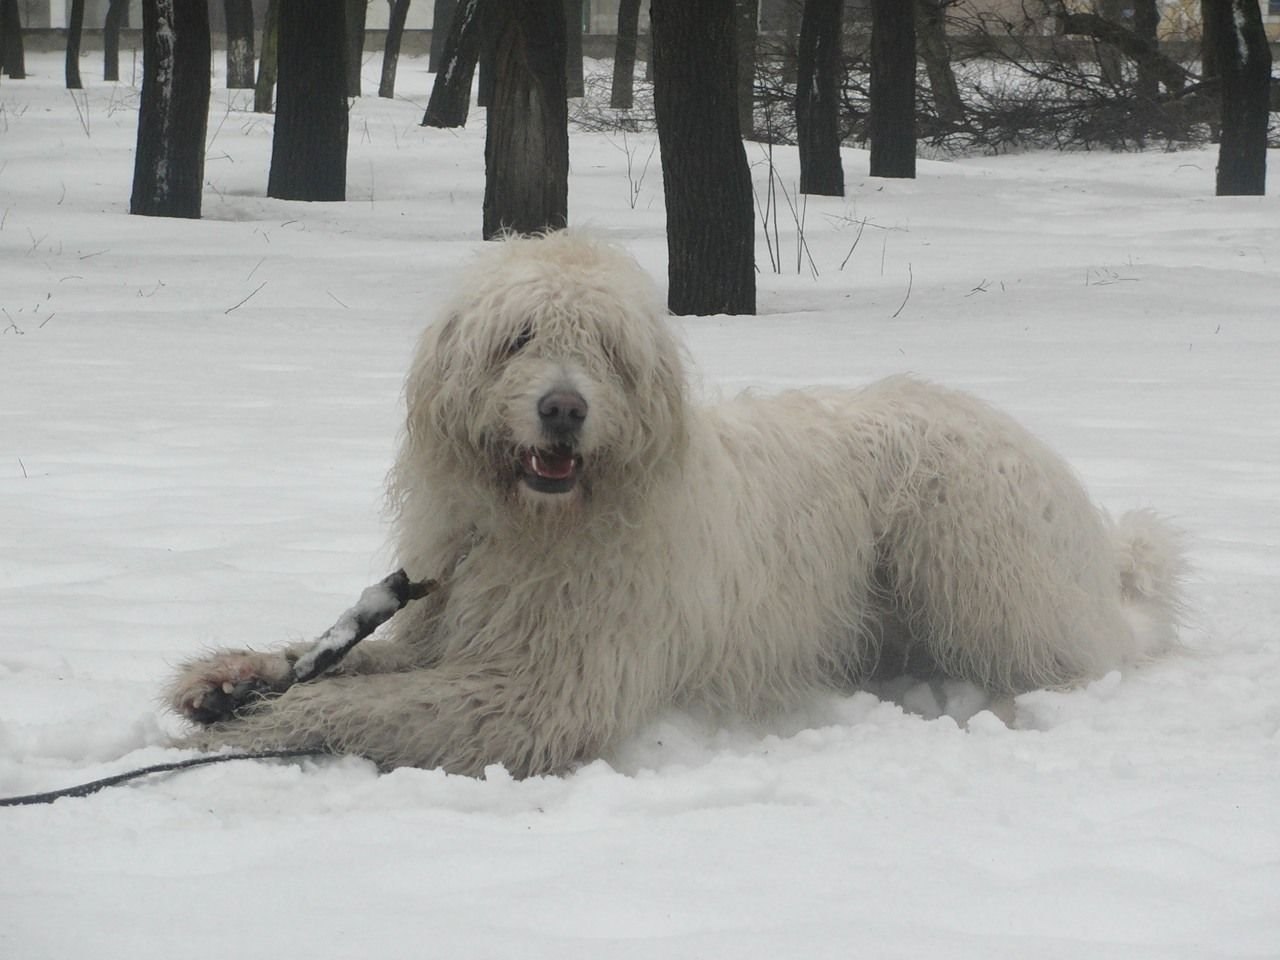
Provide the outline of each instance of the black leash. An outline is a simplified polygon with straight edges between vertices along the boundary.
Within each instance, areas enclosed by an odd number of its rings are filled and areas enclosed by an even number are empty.
[[[185,770],[198,766],[230,761],[291,758],[322,755],[319,751],[299,749],[232,754],[223,754],[193,758],[181,761],[158,764],[111,776],[76,786],[48,792],[4,798],[0,798],[0,807],[51,803],[59,799],[85,797],[107,788],[149,775]]]
[[[266,693],[278,694],[294,683],[310,681],[335,666],[346,654],[384,622],[410,602],[430,594],[439,584],[433,580],[414,582],[400,569],[364,591],[356,605],[345,612],[333,626],[319,637],[311,649],[294,663],[292,676],[280,689],[264,690],[253,682],[240,685],[230,693],[220,694],[204,722],[232,719],[240,708]],[[85,797],[103,789],[149,775],[185,770],[198,766],[234,760],[271,759],[323,755],[321,751],[311,750],[282,750],[207,756],[142,768],[62,790],[0,799],[0,807],[49,803],[64,797]]]

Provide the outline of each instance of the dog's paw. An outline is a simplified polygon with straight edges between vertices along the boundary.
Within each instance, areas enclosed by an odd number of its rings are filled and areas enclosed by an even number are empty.
[[[264,653],[249,651],[228,651],[186,664],[171,684],[166,699],[175,712],[196,723],[208,725],[235,717],[270,695],[281,693],[293,682],[292,666],[283,653]]]

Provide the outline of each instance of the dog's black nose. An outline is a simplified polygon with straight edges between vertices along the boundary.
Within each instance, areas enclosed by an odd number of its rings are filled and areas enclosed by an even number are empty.
[[[541,397],[537,405],[538,416],[545,430],[552,434],[562,436],[574,434],[580,430],[587,416],[588,406],[584,397],[576,391],[568,390],[554,390]]]

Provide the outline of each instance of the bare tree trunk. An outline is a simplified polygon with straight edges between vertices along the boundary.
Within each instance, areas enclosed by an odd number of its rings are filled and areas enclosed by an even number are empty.
[[[458,0],[434,0],[433,11],[432,30],[429,53],[429,72],[434,73],[439,73],[446,49],[446,39],[449,35],[458,5]]]
[[[454,13],[443,52],[440,68],[436,73],[431,96],[421,125],[444,128],[465,126],[469,111],[473,79],[483,39],[483,29],[480,0],[461,0]]]
[[[345,185],[348,125],[345,25],[346,0],[280,0],[278,35],[278,85],[273,144],[267,195],[273,198],[312,201],[337,201],[345,199]]]
[[[264,17],[262,45],[255,88],[254,111],[260,113],[271,113],[273,109],[273,93],[276,83],[278,68],[278,49],[280,0],[269,0]]]
[[[870,175],[880,177],[915,178],[915,74],[916,60],[913,4],[894,0],[872,0],[869,139],[870,143]]]
[[[1125,85],[1123,73],[1123,61],[1117,46],[1095,34],[1094,36],[1100,70],[1104,80],[1116,89],[1123,89]],[[1125,0],[1096,0],[1096,13],[1088,13],[1084,15],[1107,22],[1116,30],[1124,29],[1121,23]],[[1073,33],[1066,25],[1064,19],[1064,32]]]
[[[1159,11],[1156,0],[1134,0],[1133,9],[1134,34],[1149,49],[1159,51]],[[1139,98],[1153,102],[1158,96],[1159,76],[1157,71],[1153,70],[1149,60],[1144,59],[1137,62],[1137,74],[1135,92]]]
[[[362,80],[361,75],[367,14],[368,0],[345,0],[346,72],[347,96],[358,97],[362,95]]]
[[[843,0],[805,0],[799,39],[796,94],[794,103],[801,173],[800,188],[801,193],[843,197],[844,187],[838,126],[841,64],[841,25]]]
[[[104,81],[119,81],[119,41],[120,29],[129,5],[128,0],[110,0],[105,16],[103,29]]]
[[[736,0],[737,20],[737,102],[739,129],[744,138],[751,139],[754,134],[756,51],[758,32],[758,0]]]
[[[228,89],[254,89],[254,19],[252,0],[224,0],[224,7],[227,44],[226,59],[227,79],[226,84]]]
[[[65,71],[66,88],[70,90],[82,89],[79,62],[84,16],[84,0],[71,0],[68,19]]]
[[[669,307],[676,314],[751,314],[755,312],[754,218],[750,172],[737,123],[737,53],[734,35],[735,10],[733,0],[650,0],[654,99],[659,136],[667,219]]]
[[[1199,0],[1202,19],[1201,59],[1201,77],[1203,81],[1217,80],[1220,75],[1217,59],[1217,53],[1219,42],[1218,18],[1214,14],[1214,8],[1217,0]]]
[[[568,137],[565,70],[566,32],[563,0],[494,0],[494,94],[488,111],[485,150],[486,187],[483,205],[483,236],[491,240],[509,231],[526,234],[565,227],[567,223]]]
[[[478,63],[477,104],[483,107],[489,107],[493,103],[495,40],[498,28],[493,25],[495,17],[495,0],[482,0],[481,16],[483,25],[481,29]]]
[[[0,51],[0,60],[3,64],[4,72],[12,79],[25,79],[25,55],[18,0],[0,0],[0,19],[3,23],[3,47]]]
[[[143,0],[143,73],[130,212],[137,215],[200,218],[210,85],[211,51],[207,0]]]
[[[1254,0],[1213,0],[1207,10],[1213,19],[1217,43],[1216,56],[1221,86],[1221,137],[1218,162],[1216,192],[1218,196],[1265,196],[1271,64],[1272,60],[1258,3]]]
[[[393,98],[398,62],[406,19],[411,0],[391,0],[388,29],[385,41],[381,78],[378,95],[384,98]]]
[[[924,62],[929,82],[931,95],[938,118],[949,124],[961,124],[965,118],[965,108],[952,66],[949,42],[947,38],[945,4],[940,0],[915,0],[918,51]]]
[[[577,98],[584,96],[585,92],[583,69],[583,15],[584,0],[563,0],[566,29],[566,97]]]
[[[631,109],[634,99],[634,76],[637,46],[639,17],[641,0],[620,0],[613,76],[612,80],[610,106],[615,109]]]

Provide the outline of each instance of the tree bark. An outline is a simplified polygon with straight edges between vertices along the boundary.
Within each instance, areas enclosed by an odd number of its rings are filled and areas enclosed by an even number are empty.
[[[1098,36],[1091,35],[1095,42],[1095,50],[1102,79],[1115,89],[1123,89],[1125,85],[1121,52],[1117,45]],[[1114,30],[1128,32],[1121,23],[1125,0],[1094,0],[1094,10],[1086,15],[1108,25]],[[1061,20],[1063,33],[1072,33],[1066,22],[1066,15]],[[1067,0],[1060,0],[1060,5],[1065,13]]]
[[[950,46],[947,38],[945,6],[940,0],[915,0],[918,52],[925,65],[935,111],[939,119],[948,124],[961,124],[965,118],[965,106],[959,90],[951,60]]]
[[[271,113],[273,109],[273,93],[276,83],[278,68],[279,0],[269,0],[264,16],[263,27],[262,45],[255,88],[254,111],[258,113]]]
[[[738,126],[734,0],[651,0],[651,28],[655,110],[658,128],[667,218],[669,308],[676,314],[753,314],[755,310],[754,219],[750,173]]]
[[[470,107],[472,84],[483,38],[480,0],[461,0],[454,12],[443,50],[440,68],[436,73],[431,96],[421,125],[444,128],[465,126]]]
[[[619,6],[616,45],[611,91],[610,107],[616,109],[631,109],[634,101],[634,77],[637,47],[639,17],[641,0],[620,0]]]
[[[583,12],[584,0],[563,0],[566,29],[566,96],[572,98],[584,97],[585,91],[583,68]]]
[[[751,139],[754,134],[756,51],[758,32],[758,0],[736,0],[737,19],[736,23],[737,31],[737,103],[739,130],[744,138]]]
[[[254,18],[251,0],[224,0],[227,45],[226,58],[227,79],[226,84],[228,89],[254,89]]]
[[[1200,8],[1202,19],[1201,58],[1201,79],[1205,82],[1218,79],[1219,75],[1217,60],[1217,52],[1220,41],[1218,37],[1218,20],[1214,13],[1214,8],[1219,0],[1200,0]]]
[[[362,95],[361,73],[367,15],[368,0],[346,0],[345,9],[345,26],[346,48],[345,56],[346,70],[346,92],[349,97],[358,97]]]
[[[510,231],[525,234],[567,226],[568,133],[565,71],[566,35],[563,0],[496,0],[494,7],[494,99],[488,111],[485,150],[486,187],[483,205],[483,237],[490,240]]]
[[[489,107],[493,101],[495,44],[497,29],[492,23],[492,18],[496,17],[494,0],[482,0],[480,40],[478,63],[477,106]]]
[[[84,15],[84,0],[71,0],[68,16],[67,41],[65,65],[65,78],[66,88],[70,90],[82,89],[79,63]]]
[[[143,0],[143,73],[130,212],[137,215],[200,218],[210,84],[211,49],[207,0]]]
[[[800,165],[800,193],[843,197],[844,187],[838,126],[841,64],[841,27],[843,0],[805,0],[799,39],[795,108]]]
[[[129,5],[128,0],[110,0],[105,16],[103,30],[104,68],[104,81],[119,81],[119,33]]]
[[[1134,32],[1138,40],[1149,50],[1159,51],[1159,11],[1156,0],[1134,0],[1133,9]],[[1159,73],[1153,69],[1149,60],[1145,59],[1137,63],[1137,74],[1135,92],[1139,98],[1154,102],[1159,92]]]
[[[273,198],[310,201],[344,201],[348,126],[345,26],[345,0],[281,0],[279,13],[277,105],[267,194]]]
[[[404,28],[411,0],[392,0],[387,33],[385,41],[382,69],[378,96],[385,98],[394,98],[395,82]]]
[[[3,46],[0,50],[0,60],[3,64],[4,72],[12,79],[25,79],[25,55],[18,0],[0,0],[0,20],[3,20],[2,40]]]
[[[1221,103],[1221,134],[1217,173],[1216,192],[1218,196],[1265,196],[1270,84],[1272,59],[1258,3],[1254,0],[1214,0],[1207,11],[1213,19],[1217,42],[1216,59],[1220,77]]]
[[[434,0],[433,11],[432,29],[429,53],[429,73],[439,73],[446,51],[446,39],[450,33],[458,4],[458,0]]]
[[[896,178],[915,178],[915,76],[916,60],[913,4],[894,0],[872,0],[869,137],[870,141],[870,176]]]

